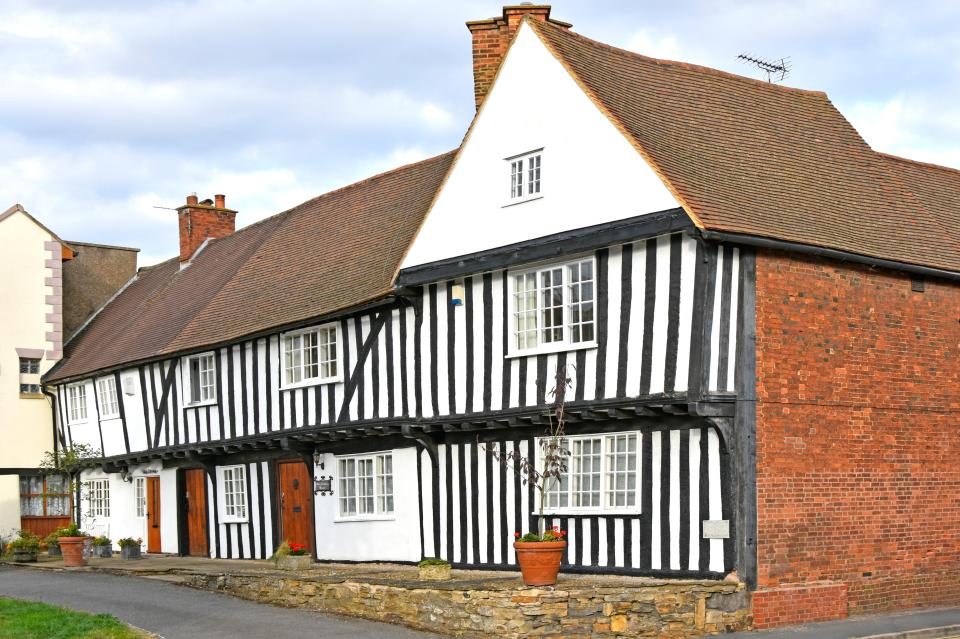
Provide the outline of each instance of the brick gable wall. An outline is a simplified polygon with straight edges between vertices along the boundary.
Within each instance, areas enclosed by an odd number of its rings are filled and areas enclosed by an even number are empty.
[[[942,604],[960,602],[960,335],[960,284],[926,280],[924,292],[913,292],[909,275],[764,251],[757,255],[757,459],[759,591],[753,596],[756,627],[766,627],[833,616]],[[818,582],[818,588],[799,595],[795,585]]]

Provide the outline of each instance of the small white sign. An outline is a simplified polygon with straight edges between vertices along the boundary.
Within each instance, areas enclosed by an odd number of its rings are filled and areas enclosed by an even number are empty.
[[[728,539],[730,536],[729,520],[703,520],[702,524],[703,530],[703,539]]]

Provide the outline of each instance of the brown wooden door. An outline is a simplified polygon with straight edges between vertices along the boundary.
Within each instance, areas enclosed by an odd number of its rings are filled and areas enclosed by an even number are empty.
[[[147,511],[146,515],[147,519],[147,553],[157,553],[161,552],[161,539],[160,528],[161,524],[160,491],[160,478],[156,476],[149,476],[147,479],[147,490],[146,503]]]
[[[279,499],[281,514],[281,540],[286,540],[293,543],[305,544],[312,552],[313,548],[312,503],[313,487],[309,471],[305,463],[298,461],[278,462],[279,488],[280,492]]]
[[[186,516],[188,539],[188,554],[191,556],[208,557],[207,526],[206,473],[203,469],[190,469],[185,471],[186,511]]]

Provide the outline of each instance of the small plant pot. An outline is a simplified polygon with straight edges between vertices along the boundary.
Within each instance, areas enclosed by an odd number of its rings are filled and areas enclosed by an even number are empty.
[[[288,555],[280,558],[277,565],[281,570],[296,571],[300,571],[305,570],[311,567],[313,563],[313,558],[309,555],[300,555],[298,556]]]
[[[14,561],[20,563],[37,562],[37,552],[30,550],[14,550],[13,555]]]
[[[419,566],[419,580],[424,581],[440,581],[449,580],[451,577],[451,566],[448,564],[439,564],[435,565],[431,565]]]
[[[87,537],[61,537],[59,541],[65,567],[82,567],[87,565],[87,560],[84,554],[84,549],[86,542],[90,539]]]
[[[62,553],[60,547],[50,545],[52,546],[48,546],[47,553],[49,557],[62,557]]]
[[[530,586],[543,586],[556,584],[561,561],[567,544],[566,540],[558,542],[514,542],[518,561],[521,571],[524,584]]]
[[[113,555],[112,550],[112,546],[108,545],[97,545],[92,547],[92,556],[100,558],[112,558]]]
[[[138,546],[122,546],[120,550],[120,555],[121,559],[126,560],[137,560],[142,558],[141,552],[141,548]]]

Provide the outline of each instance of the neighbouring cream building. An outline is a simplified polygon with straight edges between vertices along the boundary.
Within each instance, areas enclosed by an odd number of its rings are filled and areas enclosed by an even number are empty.
[[[72,507],[69,488],[58,478],[42,476],[37,469],[44,452],[54,449],[51,399],[42,392],[41,377],[61,358],[64,341],[100,306],[135,274],[137,250],[64,241],[16,203],[0,215],[0,441],[0,537],[7,537],[22,527],[42,535],[68,522]],[[82,317],[74,311],[81,308]]]

